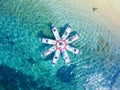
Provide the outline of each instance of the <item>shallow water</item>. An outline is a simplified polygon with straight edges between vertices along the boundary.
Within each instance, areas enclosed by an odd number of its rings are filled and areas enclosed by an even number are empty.
[[[119,63],[120,57],[120,34],[119,19],[117,15],[115,17],[114,14],[118,11],[114,12],[110,9],[114,8],[111,4],[111,6],[108,5],[111,1],[105,4],[95,1],[97,0],[91,1],[84,1],[74,0],[76,1],[68,0],[70,1],[64,0],[5,0],[0,0],[0,86],[1,90],[119,90],[120,86],[120,67]],[[66,65],[62,57],[61,56],[56,66],[52,66],[52,58],[54,54],[46,58],[42,57],[41,53],[50,47],[50,45],[46,45],[39,42],[39,37],[45,37],[49,38],[54,39],[54,37],[50,29],[50,25],[51,23],[55,25],[58,29],[60,33],[64,31],[64,27],[68,24],[72,27],[72,31],[80,34],[80,38],[72,44],[82,52],[78,55],[74,55],[73,53],[68,52],[71,61],[71,65]],[[93,7],[99,8],[95,11],[93,11]],[[112,16],[107,16],[111,11]],[[102,7],[105,5],[105,8]]]

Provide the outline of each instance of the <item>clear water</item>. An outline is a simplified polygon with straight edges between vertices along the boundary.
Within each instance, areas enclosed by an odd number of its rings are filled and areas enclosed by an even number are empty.
[[[97,12],[92,12],[92,7],[88,8],[77,0],[74,1],[70,0],[69,1],[65,0],[7,0],[0,0],[0,90],[119,90],[120,86],[120,61],[119,63],[120,57],[120,41],[116,34],[120,34],[120,28],[111,23],[109,23],[101,16],[96,14]],[[50,46],[41,43],[39,40],[40,37],[47,37],[53,39],[54,38],[49,26],[52,23],[58,28],[59,32],[63,32],[65,25],[69,23],[72,28],[73,32],[76,32],[80,34],[80,38],[72,44],[81,50],[81,54],[75,55],[69,52],[69,55],[72,63],[69,66],[65,64],[63,59],[61,56],[56,66],[52,66],[52,59],[53,53],[50,57],[44,58],[41,55],[42,52],[50,47]]]

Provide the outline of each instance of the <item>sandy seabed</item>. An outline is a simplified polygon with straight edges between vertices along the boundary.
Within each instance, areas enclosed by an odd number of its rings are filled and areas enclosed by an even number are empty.
[[[31,0],[0,0],[0,90],[113,90],[118,90],[120,87],[120,62],[119,64],[120,56],[120,25],[119,27],[120,21],[120,4],[119,0],[75,0]],[[72,44],[77,48],[81,50],[81,54],[75,55],[69,52],[68,53],[70,57],[71,63],[69,66],[65,64],[62,56],[58,61],[57,65],[53,66],[52,63],[53,54],[45,58],[41,56],[41,53],[48,49],[50,46],[41,43],[39,40],[40,37],[45,37],[49,38],[54,39],[54,37],[50,29],[50,25],[51,23],[55,25],[60,33],[64,31],[66,24],[69,24],[72,28],[73,33],[71,35],[75,32],[80,33],[80,38]],[[94,7],[97,10],[93,10]]]

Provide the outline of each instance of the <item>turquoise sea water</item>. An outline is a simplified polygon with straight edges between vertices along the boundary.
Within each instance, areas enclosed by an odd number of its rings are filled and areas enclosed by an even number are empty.
[[[65,3],[61,3],[61,1],[55,0],[0,0],[0,90],[119,90],[120,86],[120,61],[119,63],[120,57],[120,40],[117,38],[112,33],[120,29],[105,22],[105,20],[101,20],[101,16],[96,17],[96,12],[93,12],[92,9],[86,8],[83,4],[79,3],[75,3],[71,0]],[[58,28],[59,32],[63,32],[65,25],[68,24],[72,27],[73,32],[76,32],[80,34],[79,40],[75,41],[73,44],[75,47],[81,50],[81,54],[75,55],[72,53],[68,52],[71,61],[71,65],[67,66],[61,56],[56,66],[52,66],[52,60],[53,54],[46,58],[42,57],[40,54],[51,46],[43,44],[39,41],[39,37],[45,37],[49,38],[54,39],[54,37],[51,31],[49,25],[52,23]]]

